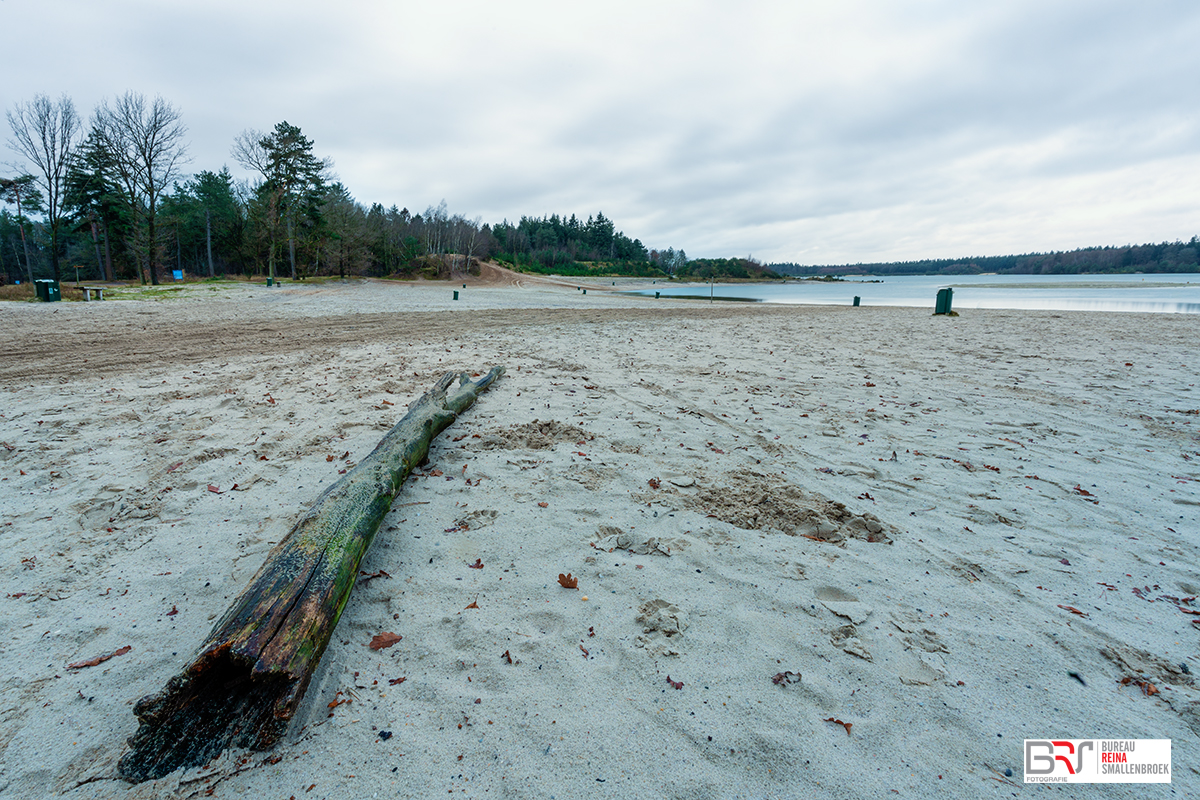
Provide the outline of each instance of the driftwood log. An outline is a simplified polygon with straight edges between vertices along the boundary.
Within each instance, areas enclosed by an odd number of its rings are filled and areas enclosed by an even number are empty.
[[[208,636],[191,663],[159,692],[142,698],[133,708],[140,724],[118,766],[120,776],[134,783],[159,778],[181,767],[203,765],[230,746],[263,749],[273,746],[286,731],[335,628],[355,582],[361,560],[408,474],[426,458],[431,440],[453,422],[505,370],[498,366],[477,381],[450,373],[408,408],[407,414],[357,466],[323,493],[309,511],[268,555],[266,561]]]

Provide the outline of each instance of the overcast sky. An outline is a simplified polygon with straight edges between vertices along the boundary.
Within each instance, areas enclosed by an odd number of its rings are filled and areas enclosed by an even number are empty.
[[[191,171],[228,167],[244,176],[229,154],[233,138],[246,127],[267,130],[283,119],[302,128],[358,201],[421,211],[445,198],[451,212],[493,223],[526,215],[603,213],[648,247],[683,247],[691,257],[753,256],[762,260],[820,264],[1010,253],[1191,238],[1200,227],[1200,2],[892,0],[805,2],[610,0],[592,3],[446,0],[437,2],[265,0],[0,0],[0,29],[5,32],[0,105],[7,109],[37,93],[68,94],[86,118],[99,100],[129,91],[161,95],[180,109],[190,134]]]

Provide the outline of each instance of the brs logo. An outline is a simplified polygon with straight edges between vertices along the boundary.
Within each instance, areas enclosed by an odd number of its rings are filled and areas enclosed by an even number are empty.
[[[1066,774],[1074,776],[1079,773],[1083,765],[1084,750],[1095,750],[1094,740],[1025,740],[1025,775],[1030,776],[1046,776],[1054,774],[1060,767],[1065,768]]]

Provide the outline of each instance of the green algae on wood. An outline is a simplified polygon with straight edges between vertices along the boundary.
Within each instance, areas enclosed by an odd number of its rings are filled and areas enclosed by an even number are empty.
[[[457,418],[505,369],[497,366],[477,381],[449,372],[410,407],[406,415],[356,467],[326,490],[280,543],[213,629],[190,664],[159,692],[140,699],[133,709],[140,723],[117,767],[121,777],[133,782],[157,779],[181,767],[203,765],[229,747],[268,749],[284,734],[317,667],[353,588],[361,561],[409,472],[426,458],[431,441]]]

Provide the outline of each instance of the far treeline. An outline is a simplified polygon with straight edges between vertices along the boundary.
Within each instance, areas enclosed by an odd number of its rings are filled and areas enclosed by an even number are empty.
[[[1084,248],[1071,251],[1002,256],[994,256],[829,266],[804,266],[792,263],[769,264],[769,268],[781,274],[794,276],[837,275],[908,275],[1019,274],[1040,275],[1150,273],[1183,273],[1200,272],[1200,238],[1194,236],[1189,240],[1151,244]]]
[[[333,173],[331,159],[316,156],[314,142],[285,120],[268,132],[247,129],[231,143],[231,158],[254,175],[254,180],[236,180],[227,167],[184,173],[188,160],[182,112],[166,100],[129,92],[112,101],[103,101],[85,123],[70,98],[38,95],[5,111],[12,134],[7,147],[23,159],[25,173],[0,177],[0,275],[7,283],[41,278],[99,280],[139,279],[154,285],[177,269],[194,276],[349,276],[446,278],[478,271],[480,261],[494,258],[521,270],[584,276],[633,275],[665,277],[695,269],[681,248],[650,249],[619,231],[602,212],[588,217],[528,217],[491,225],[449,212],[445,202],[417,214],[395,206],[361,205]]]

